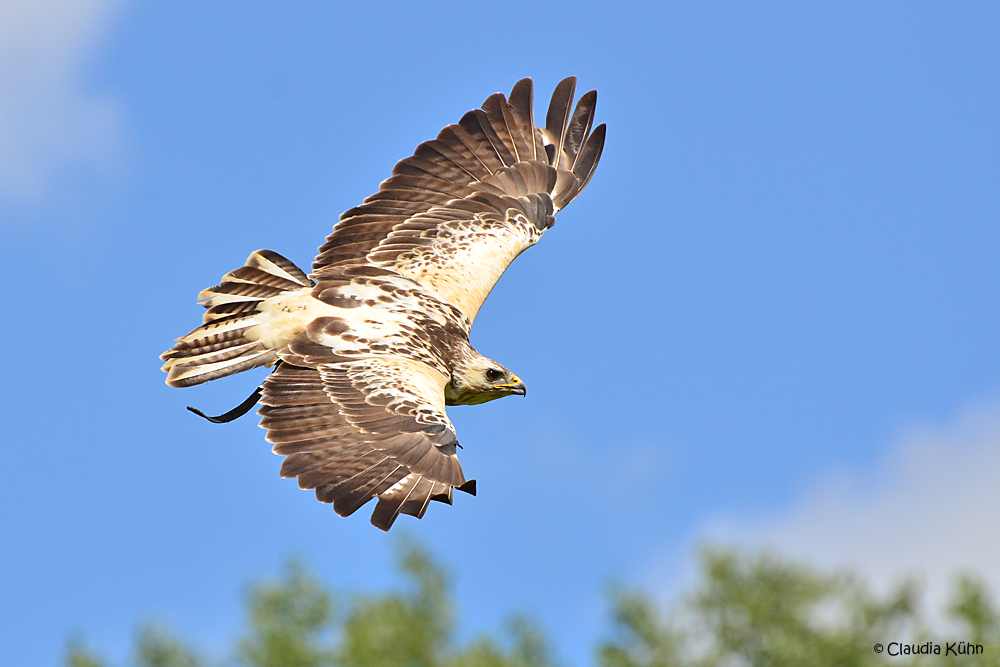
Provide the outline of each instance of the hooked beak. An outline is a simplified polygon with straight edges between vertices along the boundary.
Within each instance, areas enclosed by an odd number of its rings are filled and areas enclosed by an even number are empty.
[[[516,376],[513,376],[511,383],[493,385],[495,389],[503,390],[513,394],[524,396],[526,396],[526,386],[522,380]]]

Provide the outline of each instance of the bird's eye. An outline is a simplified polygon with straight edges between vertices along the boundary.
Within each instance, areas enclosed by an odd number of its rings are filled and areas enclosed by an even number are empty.
[[[503,372],[496,369],[491,368],[486,371],[486,376],[489,381],[494,382],[499,379],[503,377]]]

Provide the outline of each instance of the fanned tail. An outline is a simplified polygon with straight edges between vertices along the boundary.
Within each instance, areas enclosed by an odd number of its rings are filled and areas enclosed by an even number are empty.
[[[254,327],[266,322],[266,315],[257,308],[264,300],[292,290],[312,287],[313,282],[293,262],[270,250],[258,250],[249,256],[244,266],[225,275],[219,285],[202,291],[198,298],[206,310],[203,317],[203,325],[178,339],[175,346],[161,355],[163,362],[162,370],[168,373],[166,383],[173,387],[191,386],[260,366],[273,366],[278,360],[276,351],[254,336]]]

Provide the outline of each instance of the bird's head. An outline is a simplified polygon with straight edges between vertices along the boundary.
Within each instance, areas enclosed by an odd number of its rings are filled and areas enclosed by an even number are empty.
[[[471,405],[483,403],[510,395],[526,396],[526,387],[521,379],[505,367],[490,359],[481,356],[453,370],[451,380],[445,388],[446,405]]]

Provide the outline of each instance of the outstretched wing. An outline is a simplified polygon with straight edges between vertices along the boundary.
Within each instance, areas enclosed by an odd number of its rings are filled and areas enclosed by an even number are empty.
[[[584,94],[571,114],[576,81],[574,76],[562,81],[554,91],[544,127],[535,126],[533,111],[533,85],[530,78],[517,82],[508,99],[498,92],[487,99],[482,108],[467,113],[457,125],[449,125],[433,140],[419,145],[413,156],[397,163],[390,178],[361,205],[344,213],[313,263],[313,274],[321,283],[324,276],[335,275],[348,266],[367,264],[389,269],[414,280],[463,312],[471,324],[491,289],[513,259],[538,240],[554,222],[554,216],[587,186],[601,157],[605,134],[604,124],[591,131],[596,103],[596,90]]]
[[[301,488],[315,490],[318,501],[332,503],[338,515],[349,516],[374,497],[380,498],[372,516],[373,525],[388,531],[400,512],[422,518],[431,499],[451,503],[453,487],[475,492],[466,481],[456,455],[457,436],[445,412],[444,387],[448,380],[444,372],[420,362],[398,356],[337,357],[330,349],[314,343],[303,332],[290,346],[291,354],[263,384],[260,413],[274,452],[286,456],[281,469],[282,477],[297,477]]]

